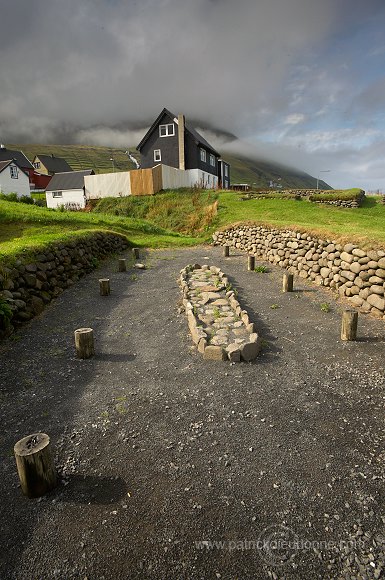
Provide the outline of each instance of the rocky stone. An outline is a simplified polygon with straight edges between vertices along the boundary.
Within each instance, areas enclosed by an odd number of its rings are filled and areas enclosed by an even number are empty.
[[[342,252],[340,257],[342,261],[344,261],[350,264],[353,262],[353,255],[348,253],[345,251],[343,252]]]
[[[370,286],[370,292],[375,294],[382,295],[383,297],[384,293],[384,288],[383,286],[374,284]]]
[[[242,345],[240,349],[240,351],[241,357],[244,361],[249,362],[255,359],[257,356],[259,352],[260,348],[258,341],[256,342],[248,342]]]
[[[239,349],[239,345],[236,343],[231,343],[226,349],[226,351],[228,355],[230,362],[240,362],[241,358],[241,354]]]
[[[385,309],[385,299],[377,294],[372,294],[368,296],[367,301],[370,305],[374,307],[383,312]]]
[[[221,361],[226,360],[227,356],[225,350],[220,346],[218,346],[208,345],[204,350],[203,356],[205,361],[206,360],[212,360]]]

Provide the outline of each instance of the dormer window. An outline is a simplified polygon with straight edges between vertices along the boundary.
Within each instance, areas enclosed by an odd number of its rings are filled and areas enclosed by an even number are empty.
[[[161,137],[174,136],[175,134],[175,127],[173,123],[169,124],[159,125],[159,136]]]

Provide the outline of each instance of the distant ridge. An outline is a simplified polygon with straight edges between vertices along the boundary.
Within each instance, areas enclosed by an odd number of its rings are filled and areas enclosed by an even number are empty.
[[[37,154],[54,155],[65,159],[73,170],[95,169],[95,173],[107,173],[115,171],[128,171],[137,168],[126,153],[127,149],[87,145],[5,144],[8,149],[22,150],[31,162]],[[253,189],[268,188],[272,182],[275,189],[279,187],[286,188],[316,188],[317,179],[304,172],[281,165],[275,162],[256,160],[235,154],[226,154],[222,156],[224,160],[229,162],[231,166],[231,183],[248,183]],[[332,189],[326,182],[319,180],[319,189],[328,190]],[[139,160],[139,154],[133,147],[128,149],[132,156]]]

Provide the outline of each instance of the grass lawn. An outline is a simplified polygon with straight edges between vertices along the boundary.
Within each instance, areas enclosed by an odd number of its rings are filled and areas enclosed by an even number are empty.
[[[24,204],[0,200],[0,261],[11,258],[21,253],[32,252],[44,247],[48,243],[63,240],[95,230],[104,230],[116,232],[126,236],[132,245],[150,247],[166,247],[195,245],[203,239],[183,235],[164,229],[145,220],[104,214],[75,212],[61,212]]]
[[[354,241],[364,248],[385,248],[385,206],[377,203],[374,197],[367,198],[361,208],[349,209],[313,204],[306,200],[268,199],[253,199],[242,201],[239,194],[232,192],[194,192],[187,195],[180,192],[169,192],[155,197],[137,198],[119,198],[112,201],[104,200],[98,209],[109,213],[61,212],[45,208],[0,200],[0,262],[22,253],[33,252],[51,242],[63,240],[95,230],[113,231],[125,235],[132,245],[152,248],[190,246],[210,240],[212,233],[217,229],[239,222],[255,222],[266,225],[303,230],[321,237],[345,242]]]
[[[375,197],[368,197],[361,208],[349,209],[330,206],[320,206],[303,199],[298,201],[277,199],[252,199],[240,202],[241,195],[231,192],[221,192],[219,196],[219,205],[217,219],[218,227],[224,227],[228,224],[247,221],[254,221],[259,223],[282,228],[291,228],[304,230],[324,238],[338,239],[344,241],[355,241],[364,248],[375,247],[385,247],[385,205],[378,204]]]

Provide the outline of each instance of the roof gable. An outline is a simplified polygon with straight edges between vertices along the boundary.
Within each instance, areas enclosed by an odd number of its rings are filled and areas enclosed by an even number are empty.
[[[55,157],[54,155],[39,154],[35,156],[34,161],[38,159],[45,167],[49,171],[56,173],[60,173],[72,171],[71,167],[64,158]]]
[[[141,151],[140,150],[153,132],[158,126],[163,116],[166,115],[170,118],[171,122],[177,122],[177,116],[172,113],[168,109],[164,108],[140,142],[137,147],[137,150]],[[217,156],[220,154],[198,133],[194,127],[185,122],[185,131],[187,131],[198,145],[202,145]]]
[[[28,174],[14,159],[10,159],[8,160],[0,161],[0,173],[4,170],[11,164],[13,163],[14,164],[18,167],[21,172],[28,176]]]
[[[7,161],[14,158],[17,162],[20,168],[33,169],[33,167],[31,163],[22,151],[10,150],[5,147],[0,147],[0,161]]]
[[[84,186],[84,177],[90,175],[94,175],[95,173],[92,169],[88,169],[89,170],[63,172],[55,174],[50,181],[47,190],[52,191],[59,190],[63,190],[82,189]]]

